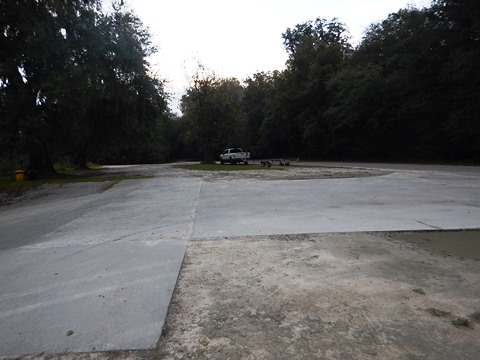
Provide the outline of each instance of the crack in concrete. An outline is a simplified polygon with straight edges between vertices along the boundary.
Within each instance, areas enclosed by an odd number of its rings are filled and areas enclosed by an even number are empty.
[[[419,223],[434,229],[441,230],[443,230],[443,228],[437,226],[431,225],[427,223],[423,222],[419,220],[415,220]]]

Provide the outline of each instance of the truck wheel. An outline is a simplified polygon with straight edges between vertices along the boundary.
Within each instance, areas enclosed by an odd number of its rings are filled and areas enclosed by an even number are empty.
[[[236,160],[231,157],[230,160],[230,164],[232,165],[236,165]]]
[[[248,161],[244,161],[244,164],[247,165],[248,165]]]
[[[223,159],[220,159],[220,164],[223,165],[224,163]]]

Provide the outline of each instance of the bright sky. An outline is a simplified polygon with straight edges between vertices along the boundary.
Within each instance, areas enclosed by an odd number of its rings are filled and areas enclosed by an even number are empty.
[[[159,76],[167,81],[167,90],[174,98],[171,105],[175,112],[179,98],[188,86],[188,78],[194,73],[198,61],[221,77],[236,77],[241,81],[259,71],[284,70],[287,56],[283,46],[282,34],[288,28],[321,17],[330,20],[336,17],[348,27],[353,45],[359,44],[365,29],[371,24],[386,19],[389,14],[411,5],[418,7],[430,6],[431,0],[232,0],[126,0],[125,2],[137,14],[153,36],[153,41],[159,50],[157,54],[150,59],[153,69]]]

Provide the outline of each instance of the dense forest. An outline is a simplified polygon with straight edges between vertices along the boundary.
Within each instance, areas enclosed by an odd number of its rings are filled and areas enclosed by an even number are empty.
[[[428,8],[419,9],[410,7],[391,14],[384,21],[370,25],[359,45],[354,47],[350,44],[348,30],[339,20],[319,18],[287,29],[281,34],[288,57],[285,70],[257,73],[246,79],[222,78],[200,65],[181,101],[182,116],[173,114],[168,107],[169,98],[160,79],[153,74],[146,59],[155,51],[149,34],[139,19],[119,2],[112,11],[103,12],[101,0],[3,0],[0,4],[0,102],[0,167],[3,171],[21,166],[48,171],[54,162],[67,161],[81,166],[87,161],[102,163],[161,162],[182,158],[199,158],[212,162],[224,147],[239,146],[249,150],[254,157],[293,156],[308,159],[479,163],[480,159],[480,73],[477,68],[480,63],[480,3],[476,0],[434,0]]]
[[[163,82],[153,75],[146,60],[157,49],[152,45],[150,36],[139,19],[133,13],[123,10],[122,2],[114,3],[112,11],[104,12],[101,0],[1,0],[0,5],[0,102],[1,106],[0,129],[0,160],[2,169],[26,167],[45,173],[54,171],[53,164],[60,161],[83,166],[88,160],[103,163],[166,161],[169,157],[167,134],[171,117],[168,107],[168,99]]]
[[[291,156],[314,159],[457,162],[480,162],[480,72],[477,68],[480,63],[480,2],[473,0],[436,0],[428,9],[407,8],[392,14],[382,22],[371,25],[356,49],[350,45],[347,28],[336,19],[328,21],[320,18],[286,30],[282,35],[288,58],[285,71],[255,74],[244,82],[242,96],[231,96],[231,91],[238,82],[234,79],[214,80],[211,75],[198,79],[183,98],[183,119],[187,134],[198,124],[210,124],[212,132],[195,133],[195,147],[204,146],[203,153],[207,152],[212,156],[224,146],[230,144],[247,148],[256,156]],[[225,91],[225,83],[230,83],[229,92]],[[221,109],[229,109],[228,113],[223,113]]]

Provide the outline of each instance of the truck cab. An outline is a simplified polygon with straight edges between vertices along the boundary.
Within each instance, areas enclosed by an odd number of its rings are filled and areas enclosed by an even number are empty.
[[[248,164],[248,159],[250,158],[250,154],[249,152],[245,152],[240,148],[228,148],[223,151],[223,153],[219,155],[219,160],[221,164],[228,163],[232,164],[236,164],[242,162],[246,164]]]

